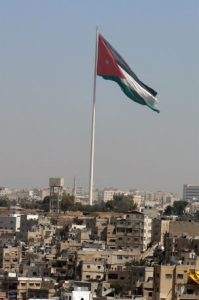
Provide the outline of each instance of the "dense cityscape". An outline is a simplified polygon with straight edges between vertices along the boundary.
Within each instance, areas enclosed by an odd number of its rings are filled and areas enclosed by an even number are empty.
[[[115,188],[108,188],[93,191],[94,206],[88,205],[88,195],[83,188],[77,186],[74,179],[74,186],[69,188],[65,187],[63,178],[49,178],[49,187],[44,189],[14,190],[4,187],[0,187],[0,300],[24,300],[29,299],[92,300],[137,299],[147,300],[166,299],[183,300],[188,299],[195,300],[199,299],[199,278],[198,274],[199,262],[199,186],[188,184],[184,184],[181,198],[176,194],[165,192],[145,192],[134,189],[125,192]]]
[[[0,160],[0,300],[199,300],[199,75],[199,0],[169,0],[83,1],[51,0],[41,1],[13,0],[0,2]]]

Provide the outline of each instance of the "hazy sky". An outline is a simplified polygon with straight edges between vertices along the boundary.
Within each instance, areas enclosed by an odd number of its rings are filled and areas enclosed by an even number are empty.
[[[0,186],[17,187],[48,187],[48,177],[64,176],[66,186],[72,185],[75,174],[78,185],[88,188],[90,147],[90,136],[94,65],[95,33],[97,25],[104,36],[124,58],[141,80],[156,90],[158,94],[160,114],[129,100],[115,83],[97,77],[96,143],[94,181],[97,188],[112,186],[123,189],[134,188],[151,191],[161,190],[181,193],[183,183],[199,183],[199,0],[172,0],[164,1],[156,0],[118,1],[114,0],[56,1],[47,0],[39,1],[0,1],[0,168]]]

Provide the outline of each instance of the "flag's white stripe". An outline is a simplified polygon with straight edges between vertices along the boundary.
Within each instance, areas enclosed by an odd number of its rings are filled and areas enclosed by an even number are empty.
[[[135,81],[124,69],[119,66],[118,66],[122,73],[124,74],[125,78],[126,79],[122,79],[125,84],[129,85],[145,100],[149,103],[149,104],[154,105],[158,103],[158,100],[146,90]]]

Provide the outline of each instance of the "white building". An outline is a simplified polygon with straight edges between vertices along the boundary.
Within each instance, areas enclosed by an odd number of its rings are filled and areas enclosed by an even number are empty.
[[[128,192],[124,191],[126,192],[117,189],[111,188],[113,189],[109,188],[111,189],[104,189],[103,194],[102,201],[106,203],[106,202],[114,200],[113,199],[114,195],[125,194],[123,195],[127,195],[130,193]]]
[[[199,201],[199,185],[185,184],[183,186],[183,200],[186,201],[197,201],[195,200]]]
[[[75,291],[69,292],[64,293],[64,295],[62,295],[61,299],[64,300],[91,300],[93,299],[91,291],[88,291],[88,289],[84,287],[75,287],[74,290]]]

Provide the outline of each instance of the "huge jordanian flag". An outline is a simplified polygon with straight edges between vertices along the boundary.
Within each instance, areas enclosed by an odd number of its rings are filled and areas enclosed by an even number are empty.
[[[157,92],[152,89],[142,82],[139,79],[116,50],[99,34],[98,47],[97,73],[97,75],[101,76],[105,79],[114,81],[119,84],[124,93],[132,100],[142,105],[146,105],[154,111],[159,112],[156,106],[158,102],[156,98]]]

